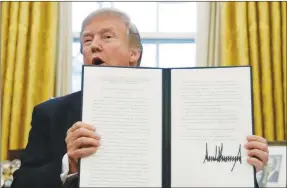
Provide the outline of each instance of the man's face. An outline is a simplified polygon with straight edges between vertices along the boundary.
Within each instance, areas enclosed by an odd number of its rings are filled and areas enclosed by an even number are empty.
[[[95,17],[91,19],[85,27],[82,35],[81,40],[83,48],[83,58],[84,64],[95,64],[105,66],[136,66],[139,56],[139,52],[136,48],[129,45],[129,41],[127,33],[127,27],[121,19],[114,16],[108,15],[101,15]]]

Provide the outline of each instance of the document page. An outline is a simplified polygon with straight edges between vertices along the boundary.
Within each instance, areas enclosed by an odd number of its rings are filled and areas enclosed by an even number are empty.
[[[101,141],[101,146],[96,153],[91,156],[81,159],[80,166],[80,187],[161,187],[162,179],[162,71],[158,69],[125,68],[107,67],[88,67],[84,67],[83,84],[83,104],[82,121],[94,125],[98,133],[102,136]]]
[[[253,167],[247,163],[247,152],[243,145],[246,143],[246,136],[253,133],[252,120],[251,73],[249,67],[228,67],[224,68],[214,68],[180,69],[172,70],[171,77],[172,86],[171,101],[172,113],[171,120],[171,187],[254,187],[254,174]]]

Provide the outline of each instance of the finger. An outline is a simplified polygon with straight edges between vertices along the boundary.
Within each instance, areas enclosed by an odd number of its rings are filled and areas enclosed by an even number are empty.
[[[257,158],[264,164],[266,164],[268,160],[268,155],[267,153],[257,149],[253,149],[249,151],[248,152],[248,156]]]
[[[80,137],[87,137],[97,139],[99,140],[101,137],[98,133],[95,132],[90,130],[83,127],[82,127],[78,129],[72,133],[73,140],[75,140]]]
[[[252,141],[245,144],[245,146],[246,149],[258,149],[264,151],[268,153],[268,149],[267,145],[261,142],[256,141]]]
[[[252,165],[256,168],[256,172],[257,172],[263,169],[264,167],[263,163],[259,160],[253,157],[249,157],[247,160],[247,162],[251,165]]]
[[[75,130],[77,126],[79,127],[81,123],[80,121],[77,122],[72,125],[72,127],[71,127],[67,130],[66,135],[68,135],[73,131]]]
[[[250,143],[252,141],[256,141],[260,142],[265,143],[267,144],[267,140],[262,137],[254,135],[250,135],[246,137],[248,138],[247,139]]]
[[[70,143],[68,147],[69,147],[73,150],[74,150],[84,147],[96,147],[100,146],[100,141],[92,138],[84,137],[80,137],[82,138],[79,138],[73,142]]]
[[[73,132],[78,129],[82,127],[83,127],[92,131],[95,131],[96,130],[95,127],[89,124],[87,124],[82,122],[78,122],[74,124],[68,131],[69,132]]]
[[[74,139],[73,140],[73,135],[71,131],[69,130],[68,129],[67,134],[65,140],[66,144],[67,144],[73,141]]]
[[[65,139],[66,144],[67,144],[71,142],[72,134],[70,133],[68,133]]]
[[[87,148],[84,148],[78,149],[68,153],[68,155],[70,158],[77,159],[89,156],[96,152],[98,147],[91,147]]]
[[[81,127],[72,132],[69,132],[69,133],[66,138],[65,141],[68,146],[71,141],[72,142],[80,137],[89,137],[94,138],[99,140],[101,137],[101,135],[100,135],[94,131],[91,131],[91,130],[84,127]],[[70,148],[69,145],[67,148],[69,149]]]

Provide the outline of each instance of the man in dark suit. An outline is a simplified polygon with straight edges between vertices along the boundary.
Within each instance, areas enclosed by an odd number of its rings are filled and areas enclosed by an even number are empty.
[[[78,170],[78,159],[88,156],[96,152],[101,140],[96,130],[93,126],[81,121],[81,92],[77,92],[66,96],[52,99],[36,106],[33,111],[31,129],[27,146],[21,158],[22,163],[21,168],[14,173],[14,180],[11,188],[57,188],[69,183],[73,186],[77,187],[77,180],[72,177],[76,177]],[[104,9],[91,13],[83,22],[81,36],[81,51],[83,55],[83,60],[85,64],[94,64],[103,66],[107,65],[112,66],[139,66],[142,53],[142,47],[139,34],[137,30],[125,14],[114,10]],[[249,164],[254,165],[258,171],[261,170],[268,159],[268,147],[264,138],[256,136],[249,136],[246,146],[249,151],[250,158],[248,160]]]

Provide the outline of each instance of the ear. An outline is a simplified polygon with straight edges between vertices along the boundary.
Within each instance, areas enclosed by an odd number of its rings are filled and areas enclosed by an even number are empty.
[[[140,56],[140,53],[138,49],[137,48],[133,48],[131,49],[130,58],[130,66],[137,66],[137,62]]]

